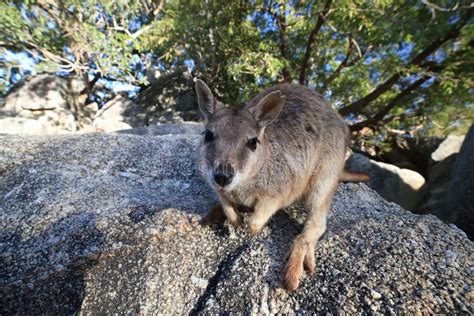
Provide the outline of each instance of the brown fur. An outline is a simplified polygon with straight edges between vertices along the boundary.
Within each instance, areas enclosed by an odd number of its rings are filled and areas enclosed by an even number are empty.
[[[320,95],[301,85],[284,84],[273,87],[262,92],[254,98],[241,110],[224,106],[216,101],[203,81],[197,80],[196,89],[201,110],[207,121],[206,125],[207,133],[199,148],[199,165],[202,173],[217,192],[225,215],[232,225],[237,226],[242,223],[242,216],[235,210],[235,205],[240,204],[253,207],[254,211],[249,220],[250,233],[257,234],[274,213],[300,199],[304,201],[308,211],[308,216],[302,233],[296,237],[291,248],[284,274],[284,285],[289,290],[296,290],[304,269],[312,273],[315,267],[314,252],[315,245],[326,229],[326,217],[334,191],[339,181],[365,179],[362,174],[343,172],[345,156],[350,141],[349,130],[344,121]],[[215,176],[223,167],[233,175],[231,182],[223,186],[217,184]],[[249,143],[256,136],[259,142],[254,150],[250,150]],[[210,219],[216,217],[214,208],[206,218]]]

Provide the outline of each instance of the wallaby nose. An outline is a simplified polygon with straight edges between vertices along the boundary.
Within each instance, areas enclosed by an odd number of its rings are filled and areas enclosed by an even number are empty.
[[[224,187],[230,183],[232,181],[233,175],[231,175],[219,173],[220,174],[215,174],[214,177],[215,182],[221,186]]]
[[[214,180],[219,186],[224,187],[229,184],[232,180],[234,175],[234,171],[231,165],[227,163],[228,164],[220,164],[217,168],[214,173]]]

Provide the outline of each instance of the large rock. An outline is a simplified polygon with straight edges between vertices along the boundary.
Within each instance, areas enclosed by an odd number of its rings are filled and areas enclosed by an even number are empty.
[[[418,205],[420,198],[419,189],[424,185],[425,181],[424,177],[415,171],[398,167],[393,165],[372,160],[360,154],[353,153],[346,162],[347,169],[357,171],[366,172],[371,176],[371,180],[367,184],[375,190],[383,197],[388,200],[396,203],[409,210],[413,210]]]
[[[467,233],[470,238],[474,238],[474,182],[472,166],[473,162],[474,134],[474,127],[471,127],[468,136],[448,136],[432,155],[433,161],[427,179],[427,183],[421,188],[422,201],[416,212],[422,214],[430,213],[435,215],[447,223],[453,223],[461,228]]]
[[[119,134],[89,134],[49,137],[0,137],[0,314],[100,314],[145,314],[230,313],[374,313],[473,313],[472,270],[474,246],[461,231],[446,225],[433,216],[417,216],[387,201],[363,184],[340,184],[332,203],[327,232],[316,248],[317,267],[314,276],[305,276],[299,289],[290,295],[280,289],[281,274],[291,241],[300,230],[305,216],[302,207],[295,206],[277,214],[259,236],[250,236],[245,229],[234,230],[227,226],[201,227],[198,222],[203,213],[217,201],[215,195],[199,177],[195,163],[195,151],[200,135],[158,136],[154,137]]]
[[[37,120],[24,118],[20,117],[7,117],[5,118],[0,118],[0,127],[1,125],[0,132],[2,134],[15,134],[44,135],[51,134],[49,131],[49,127],[43,123]]]
[[[376,160],[403,168],[413,170],[425,176],[430,165],[431,158],[431,154],[439,145],[444,140],[436,137],[423,137],[419,135],[407,134],[405,133],[401,134],[394,131],[388,135],[387,141],[389,145],[388,148],[383,149],[376,145],[367,142],[367,139],[373,139],[377,137],[371,129],[365,129],[360,132],[367,137],[358,137],[353,140],[353,147],[359,152],[365,153]]]
[[[88,112],[83,110],[85,100],[86,96],[83,92],[86,87],[84,81],[74,77],[63,77],[47,74],[42,74],[27,77],[21,82],[6,96],[0,109],[0,118],[2,121],[0,127],[0,133],[17,134],[62,134],[76,132],[80,127],[88,122]]]
[[[431,167],[425,185],[420,190],[420,197],[421,195],[420,205],[416,208],[416,212],[421,214],[428,213],[434,214],[442,219],[446,220],[450,217],[442,214],[446,212],[444,211],[450,212],[450,207],[446,208],[448,194],[451,188],[452,182],[452,177],[457,156],[458,155],[451,155],[445,159],[436,163]]]
[[[204,125],[200,123],[194,122],[185,122],[181,123],[159,124],[146,127],[140,127],[128,129],[117,131],[117,133],[140,135],[158,136],[165,135],[195,134],[201,134],[204,130]]]
[[[448,202],[446,206],[446,213],[449,214],[449,221],[454,223],[467,232],[470,237],[474,239],[474,125],[472,125],[463,143],[455,164],[452,179],[451,186],[448,197]]]
[[[178,69],[172,72],[162,74],[157,78],[153,79],[149,87],[140,91],[133,101],[122,95],[116,95],[107,102],[99,109],[96,103],[85,104],[87,97],[87,90],[84,81],[74,77],[64,77],[48,74],[43,74],[27,77],[14,88],[0,104],[0,119],[6,120],[0,127],[0,133],[17,134],[66,134],[76,132],[84,133],[91,132],[113,132],[126,129],[139,128],[161,124],[189,121],[196,121],[201,118],[194,89],[194,81],[191,73],[184,69]],[[32,120],[40,122],[35,124]]]
[[[40,110],[70,109],[76,106],[76,99],[86,87],[84,81],[73,77],[69,78],[46,74],[37,75],[25,78],[5,99],[4,110],[19,112],[23,110],[31,110],[29,111]]]
[[[201,115],[194,90],[194,82],[192,74],[183,68],[179,68],[171,72],[162,73],[150,80],[150,85],[139,92],[136,98],[132,101],[125,97],[120,95],[116,96],[106,103],[97,113],[94,119],[93,125],[97,131],[112,132],[116,131],[129,130],[127,133],[141,135],[160,135],[164,132],[162,126],[170,125],[171,134],[175,134],[174,129],[182,129],[183,124],[189,124],[185,121],[197,121],[201,119]],[[194,131],[195,127],[184,127],[190,131]]]
[[[449,135],[438,147],[431,155],[431,159],[434,161],[439,162],[444,160],[454,154],[456,154],[459,152],[464,140],[465,136],[461,135]]]
[[[140,92],[137,97],[136,101],[141,108],[140,113],[143,120],[138,120],[132,127],[140,127],[165,123],[179,123],[185,121],[196,121],[201,119],[201,115],[194,90],[194,82],[192,74],[185,69],[179,68],[177,70],[164,74],[155,80],[151,82],[150,86]]]
[[[93,125],[97,132],[113,132],[132,128],[132,124],[137,120],[138,112],[138,107],[135,103],[124,96],[121,95],[117,95],[110,100],[99,110],[97,112],[93,120]]]

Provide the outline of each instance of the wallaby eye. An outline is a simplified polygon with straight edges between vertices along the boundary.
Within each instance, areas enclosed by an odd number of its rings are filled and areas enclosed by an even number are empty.
[[[207,142],[211,142],[214,138],[214,134],[210,131],[206,129],[202,134],[204,135],[204,141]]]
[[[257,147],[257,143],[259,143],[259,141],[257,137],[255,137],[250,139],[249,139],[247,143],[247,147],[252,151],[255,151]]]

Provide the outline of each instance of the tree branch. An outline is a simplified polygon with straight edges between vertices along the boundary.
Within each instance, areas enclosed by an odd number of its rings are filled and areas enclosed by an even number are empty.
[[[89,80],[88,88],[90,92],[98,81],[100,79],[103,77],[101,73],[100,72],[96,74],[94,78],[90,81]]]
[[[274,5],[273,1],[270,1],[267,6],[256,7],[265,12],[271,15],[278,28],[278,45],[280,52],[281,57],[287,61],[289,60],[285,36],[286,36],[286,30],[288,25],[286,23],[285,2],[284,0],[280,0],[278,4],[280,15],[272,9]],[[291,82],[292,80],[291,74],[286,66],[282,69],[281,73],[284,82]]]
[[[396,96],[383,108],[378,112],[370,118],[364,121],[351,125],[350,128],[351,131],[358,131],[365,127],[375,125],[383,119],[385,115],[389,113],[395,106],[399,104],[400,101],[417,89],[424,83],[432,77],[429,76],[424,76],[416,81],[412,84],[403,90]]]
[[[208,37],[211,47],[211,65],[210,82],[214,81],[217,74],[218,69],[217,54],[217,50],[216,39],[214,33],[214,29],[212,25],[213,23],[210,24]],[[205,0],[206,14],[207,19],[212,22],[212,17],[211,8],[209,4],[209,0]]]
[[[466,49],[458,50],[449,56],[447,56],[443,63],[439,64],[433,61],[428,61],[424,62],[420,65],[426,69],[420,78],[404,89],[384,107],[369,119],[350,126],[351,131],[358,131],[365,127],[369,127],[387,123],[393,121],[394,119],[408,117],[414,115],[405,115],[406,113],[399,115],[386,118],[385,117],[397,104],[427,81],[435,77],[439,80],[443,80],[441,73],[448,65],[452,65],[459,58],[463,59],[464,54],[472,49],[474,43],[473,39]],[[420,108],[417,112],[423,111]]]
[[[388,79],[369,94],[366,96],[339,110],[339,113],[343,116],[360,111],[361,109],[365,107],[371,102],[390,89],[396,84],[401,77],[403,72],[397,72]],[[445,43],[458,37],[462,28],[467,24],[472,14],[472,10],[469,10],[461,19],[460,23],[453,27],[445,36],[434,41],[426,48],[410,61],[408,65],[414,65],[419,66],[427,57],[433,53]]]
[[[282,57],[286,60],[288,60],[286,41],[285,37],[286,35],[286,12],[285,3],[283,0],[279,2],[279,8],[280,14],[273,12],[272,7],[273,5],[271,1],[267,11],[273,16],[277,25],[278,29],[279,43],[280,53]],[[288,82],[292,81],[291,75],[286,66],[282,70],[283,81]]]
[[[24,50],[28,52],[33,55],[36,53],[32,51],[35,50],[41,54],[39,58],[44,61],[49,62],[60,68],[64,71],[70,72],[74,72],[76,70],[88,70],[90,67],[75,63],[67,59],[57,55],[33,43],[27,42],[22,42],[12,43],[0,41],[0,47],[18,50]]]
[[[354,65],[364,57],[372,49],[372,45],[369,46],[362,51],[361,51],[356,42],[353,38],[349,37],[348,42],[348,47],[347,51],[346,56],[342,62],[338,66],[335,70],[323,84],[322,91],[326,90],[328,85],[334,81],[341,73],[344,68],[350,67]],[[350,58],[354,49],[357,51],[357,56],[350,61]]]
[[[153,21],[162,9],[164,4],[164,0],[160,0],[160,1],[156,7],[150,12],[149,16],[150,20],[149,24],[143,27],[132,34],[131,35],[131,36],[134,40],[138,38],[140,36],[145,33],[150,29],[153,24]]]
[[[33,49],[36,47],[29,44],[30,43],[18,42],[14,43],[2,41],[0,41],[0,47],[6,48],[7,49],[18,50],[27,49],[25,48]]]
[[[39,7],[52,18],[57,25],[57,26],[62,27],[64,28],[65,24],[65,22],[57,12],[58,10],[51,1],[38,0],[37,3],[38,7]],[[54,9],[50,8],[53,7]]]
[[[305,53],[301,64],[301,68],[299,78],[299,83],[303,85],[307,84],[307,72],[309,65],[309,61],[314,43],[328,13],[332,0],[327,0],[323,9],[321,13],[319,14],[315,25],[308,37]]]
[[[436,11],[446,12],[450,12],[458,10],[462,8],[467,8],[467,6],[465,7],[461,7],[459,2],[456,2],[456,3],[453,7],[447,8],[442,7],[438,5],[431,3],[426,0],[421,0],[421,2],[427,6],[431,12],[432,16],[432,20],[436,18]]]

